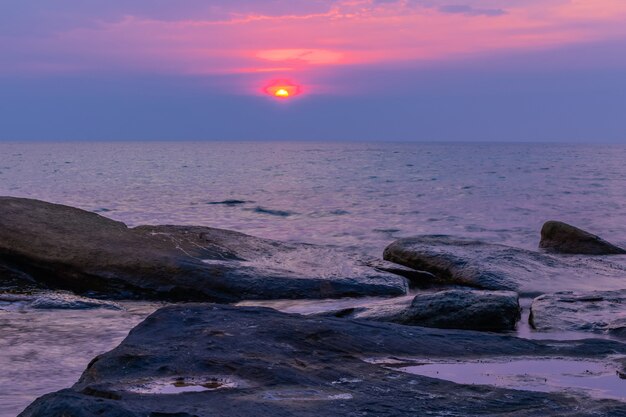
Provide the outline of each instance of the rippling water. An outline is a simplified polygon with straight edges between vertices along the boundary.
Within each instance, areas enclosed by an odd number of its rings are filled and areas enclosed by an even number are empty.
[[[528,248],[536,248],[541,224],[548,219],[559,219],[578,225],[624,246],[626,238],[626,146],[508,144],[316,143],[110,143],[0,144],[0,195],[29,197],[76,206],[131,224],[194,224],[232,229],[268,238],[353,246],[379,256],[383,248],[397,237],[428,233],[461,235]],[[73,384],[92,357],[117,345],[129,329],[158,306],[150,303],[126,303],[123,310],[39,310],[14,302],[0,305],[0,417],[12,417],[37,396]]]
[[[154,303],[130,302],[120,302],[121,310],[102,309],[32,309],[27,303],[3,301],[0,295],[0,417],[14,417],[38,396],[73,385],[87,365],[95,356],[113,348],[127,335],[128,331],[160,306]]]
[[[444,233],[483,238],[530,248],[537,247],[539,228],[544,220],[556,218],[587,228],[617,242],[626,242],[626,146],[517,144],[324,143],[111,143],[18,144],[0,144],[0,194],[30,197],[77,206],[132,224],[155,223],[197,224],[227,228],[271,238],[360,246],[378,252],[395,237],[424,233]]]

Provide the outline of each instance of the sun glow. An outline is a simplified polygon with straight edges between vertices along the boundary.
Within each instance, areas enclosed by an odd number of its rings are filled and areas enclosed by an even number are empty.
[[[302,93],[302,90],[300,86],[290,81],[286,80],[274,80],[270,82],[263,88],[263,92],[268,95],[278,99],[288,99],[292,97],[296,96]]]

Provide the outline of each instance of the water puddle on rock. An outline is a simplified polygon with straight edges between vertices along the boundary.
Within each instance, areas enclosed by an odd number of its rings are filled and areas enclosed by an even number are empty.
[[[626,401],[626,379],[621,378],[616,366],[610,363],[559,358],[523,359],[511,359],[463,362],[443,362],[425,361],[417,365],[395,368],[403,372],[446,380],[461,384],[491,385],[503,388],[545,392],[561,392],[584,393],[597,398],[610,398]]]
[[[175,394],[195,392],[214,391],[220,389],[239,388],[242,384],[229,378],[176,378],[174,379],[156,379],[129,386],[125,389],[126,391],[141,394]]]

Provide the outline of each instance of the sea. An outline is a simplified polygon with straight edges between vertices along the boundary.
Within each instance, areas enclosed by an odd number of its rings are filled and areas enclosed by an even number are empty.
[[[547,220],[562,220],[595,233],[608,240],[626,247],[626,145],[509,143],[284,142],[32,142],[28,143],[0,143],[0,195],[34,198],[82,208],[133,226],[143,224],[201,225],[235,230],[265,238],[348,247],[380,257],[385,246],[397,238],[423,234],[447,234],[532,249],[538,247],[540,226]],[[91,358],[116,346],[133,326],[161,305],[147,302],[119,302],[119,309],[35,309],[27,297],[22,299],[0,294],[0,417],[14,417],[38,396],[73,385]]]

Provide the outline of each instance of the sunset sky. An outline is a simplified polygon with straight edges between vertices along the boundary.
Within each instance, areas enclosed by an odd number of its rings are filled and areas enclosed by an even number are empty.
[[[0,140],[300,140],[442,140],[626,142],[626,0],[215,0],[211,1],[189,0],[7,0],[0,2]]]

